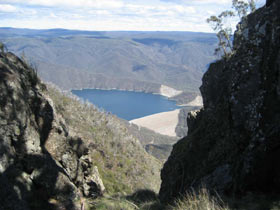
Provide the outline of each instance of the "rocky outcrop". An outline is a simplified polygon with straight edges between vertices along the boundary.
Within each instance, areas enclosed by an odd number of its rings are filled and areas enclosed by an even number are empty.
[[[105,191],[109,193],[122,192],[126,193],[142,186],[149,189],[158,190],[159,186],[159,173],[160,163],[145,152],[138,140],[129,135],[125,127],[114,117],[100,112],[91,105],[83,104],[77,100],[67,96],[41,82],[35,71],[24,62],[13,54],[1,52],[0,57],[0,195],[0,209],[20,209],[24,210],[35,209],[81,209],[85,204],[88,198],[92,199],[102,195]]]
[[[280,186],[280,170],[279,166],[280,154],[280,52],[280,1],[269,1],[269,4],[243,19],[236,29],[234,40],[234,54],[229,58],[212,63],[203,78],[203,83],[200,89],[203,98],[204,106],[200,111],[191,112],[188,117],[188,136],[179,141],[173,148],[172,152],[161,173],[162,183],[160,191],[160,200],[166,203],[173,200],[192,188],[199,188],[202,184],[211,190],[226,194],[240,194],[248,192],[279,192]]]
[[[177,136],[181,138],[187,136],[188,130],[188,126],[187,121],[188,113],[191,111],[199,109],[201,107],[183,107],[180,111],[178,117],[178,123],[175,130]]]
[[[79,207],[82,196],[89,197],[96,196],[103,193],[104,188],[97,169],[92,164],[91,159],[88,155],[88,150],[83,144],[82,139],[71,137],[67,132],[66,127],[56,116],[51,100],[44,96],[45,85],[41,83],[33,69],[32,69],[14,55],[10,53],[0,53],[0,60],[0,151],[0,190],[1,194],[0,203],[1,209],[53,209],[63,207],[69,209],[75,209]],[[54,148],[55,144],[60,144],[60,149]]]

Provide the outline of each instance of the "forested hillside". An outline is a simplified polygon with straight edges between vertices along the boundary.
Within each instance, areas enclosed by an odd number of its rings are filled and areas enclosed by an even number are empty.
[[[14,28],[0,28],[0,33],[1,41],[13,52],[19,56],[23,55],[37,67],[40,76],[46,81],[50,81],[64,89],[95,88],[109,89],[113,88],[131,90],[135,90],[158,93],[161,84],[189,92],[198,92],[198,88],[201,84],[201,79],[208,66],[215,58],[212,53],[217,42],[214,34],[187,32],[103,32],[75,31],[59,29],[47,30],[13,29]]]

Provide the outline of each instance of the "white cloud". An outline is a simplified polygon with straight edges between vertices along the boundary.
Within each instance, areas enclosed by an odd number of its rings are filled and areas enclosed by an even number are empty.
[[[25,5],[34,5],[39,6],[56,7],[62,6],[71,7],[82,7],[89,8],[87,7],[94,8],[119,8],[123,6],[124,5],[122,1],[120,0],[1,0],[0,2],[7,2]]]
[[[211,4],[227,4],[231,5],[232,0],[190,0],[192,1],[188,0],[188,2],[192,2],[202,4],[200,3]]]
[[[175,6],[174,6],[177,11],[181,13],[185,13],[194,14],[196,13],[196,9],[193,7],[188,6],[186,7],[177,5]]]
[[[144,18],[138,17],[114,17],[110,16],[106,18],[102,18],[96,17],[89,19],[84,18],[80,19],[76,19],[72,16],[64,16],[62,19],[60,15],[55,14],[55,18],[49,18],[49,16],[45,16],[40,18],[32,19],[34,18],[29,18],[18,20],[12,20],[4,21],[4,25],[3,23],[2,26],[7,26],[30,28],[42,29],[51,28],[65,28],[69,29],[92,30],[110,30],[121,30],[152,31],[156,30],[161,31],[207,31],[211,30],[205,22],[195,23],[189,22],[195,20],[191,18],[189,19],[182,19],[178,20],[177,18],[169,17],[168,16],[159,18],[157,17],[148,17]]]
[[[0,12],[8,12],[6,13],[16,12],[17,10],[18,9],[14,6],[7,4],[0,4]]]
[[[205,4],[209,5],[211,4],[220,5],[224,4],[224,5],[228,4],[226,5],[231,5],[232,0],[159,0],[163,2],[168,2],[172,4],[176,3],[180,4],[191,5],[207,5]]]
[[[211,4],[220,5],[222,4],[227,5],[231,5],[232,1],[233,0],[183,0],[184,3],[201,4],[199,5],[204,4]]]
[[[50,15],[51,18],[58,18],[58,16],[51,12]]]
[[[110,14],[112,13],[107,10],[95,10],[91,12],[93,13],[91,14],[103,15],[107,15],[105,16],[110,15],[112,15]]]
[[[145,5],[133,4],[129,4],[122,8],[122,12],[125,14],[133,16],[151,17],[156,17],[160,18],[165,17],[170,17],[174,16],[181,17],[185,15],[192,15],[196,13],[196,9],[194,7],[178,5],[159,5],[155,6]],[[119,13],[120,15],[123,13]]]
[[[0,26],[36,28],[65,28],[74,29],[97,30],[161,30],[165,31],[169,30],[178,31],[186,30],[193,31],[213,32],[206,22],[206,19],[211,15],[217,15],[222,11],[231,7],[231,0],[0,0],[0,16],[4,21],[0,21]],[[2,14],[7,11],[14,12],[13,15]]]

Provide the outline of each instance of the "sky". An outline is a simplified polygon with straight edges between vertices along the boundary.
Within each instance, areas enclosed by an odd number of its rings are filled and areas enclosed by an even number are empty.
[[[223,11],[231,8],[231,0],[0,0],[0,27],[30,28],[37,29],[63,28],[70,29],[108,31],[185,31],[208,32],[213,32],[209,25],[205,22],[210,15],[218,15]],[[258,7],[264,5],[265,0],[257,0]]]

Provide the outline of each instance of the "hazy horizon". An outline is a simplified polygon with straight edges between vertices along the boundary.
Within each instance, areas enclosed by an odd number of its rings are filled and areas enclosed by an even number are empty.
[[[59,28],[37,28],[19,27],[12,27],[6,26],[4,27],[0,26],[0,29],[14,29],[31,30],[51,30],[61,30],[76,31],[80,31],[97,32],[150,32],[169,33],[173,33],[171,32],[178,33],[199,33],[216,34],[212,31],[208,32],[192,31],[187,31],[189,30],[183,31],[168,31],[150,30],[115,30],[91,30],[77,29]]]

